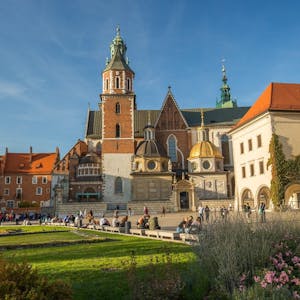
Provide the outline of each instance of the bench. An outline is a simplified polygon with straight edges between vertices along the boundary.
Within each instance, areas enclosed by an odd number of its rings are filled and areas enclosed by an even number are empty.
[[[180,234],[176,232],[168,231],[159,231],[159,237],[162,238],[169,238],[173,240],[175,239],[179,239],[180,238]]]
[[[154,237],[159,238],[159,231],[157,230],[145,230],[145,235],[149,237]]]
[[[117,227],[107,226],[103,226],[103,230],[106,231],[113,232],[124,233],[125,231],[125,227]]]
[[[145,229],[130,229],[130,233],[134,235],[142,235],[140,236],[145,235]]]
[[[197,235],[193,234],[185,233],[181,233],[178,235],[180,235],[179,237],[181,240],[185,242],[186,241],[197,241]]]

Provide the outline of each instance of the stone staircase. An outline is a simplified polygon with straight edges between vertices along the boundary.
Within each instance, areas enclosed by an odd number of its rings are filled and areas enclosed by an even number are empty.
[[[132,214],[137,215],[142,215],[144,212],[144,207],[145,205],[148,209],[149,215],[158,215],[162,213],[162,208],[165,207],[167,213],[168,212],[174,212],[174,206],[172,202],[168,200],[159,200],[155,201],[153,200],[151,201],[132,201],[128,202],[127,207],[131,208]]]
[[[89,202],[81,203],[83,202],[79,203],[69,203],[57,204],[56,206],[56,210],[55,214],[60,217],[61,217],[72,214],[74,215],[81,211],[84,212],[85,209],[88,213],[91,209],[95,215],[97,215],[101,214],[106,211],[107,207],[107,203],[101,202]]]

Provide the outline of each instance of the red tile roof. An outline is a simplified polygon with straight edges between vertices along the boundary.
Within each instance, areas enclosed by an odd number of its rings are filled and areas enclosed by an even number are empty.
[[[267,111],[300,111],[300,84],[282,83],[271,83],[248,111],[240,120],[233,129],[233,130],[247,123],[252,120],[256,117]]]
[[[57,153],[31,153],[33,154],[27,153],[7,153],[5,160],[5,169],[4,171],[6,174],[11,173],[46,174],[51,174],[52,170],[57,159]]]

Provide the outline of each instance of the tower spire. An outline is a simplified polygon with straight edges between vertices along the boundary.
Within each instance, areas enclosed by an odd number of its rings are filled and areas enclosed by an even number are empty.
[[[237,107],[237,104],[235,99],[234,101],[231,97],[229,84],[228,86],[227,81],[227,80],[225,64],[225,59],[222,59],[222,85],[220,89],[221,93],[221,98],[220,100],[216,102],[216,107],[219,108],[228,108]]]

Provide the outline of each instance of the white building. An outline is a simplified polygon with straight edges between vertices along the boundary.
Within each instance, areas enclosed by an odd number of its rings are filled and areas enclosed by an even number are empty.
[[[269,157],[269,145],[273,134],[277,135],[283,147],[283,151],[285,155],[285,159],[294,159],[300,155],[300,84],[275,83],[271,83],[245,115],[230,132],[232,140],[235,172],[236,188],[236,194],[235,208],[241,210],[244,204],[249,203],[252,208],[257,208],[260,202],[265,202],[267,207],[272,209],[273,205],[270,196],[270,185],[272,177],[271,168],[267,168],[267,164]],[[300,208],[300,184],[299,175],[295,178],[292,178],[289,183],[285,188],[285,195],[284,204],[294,208]]]

